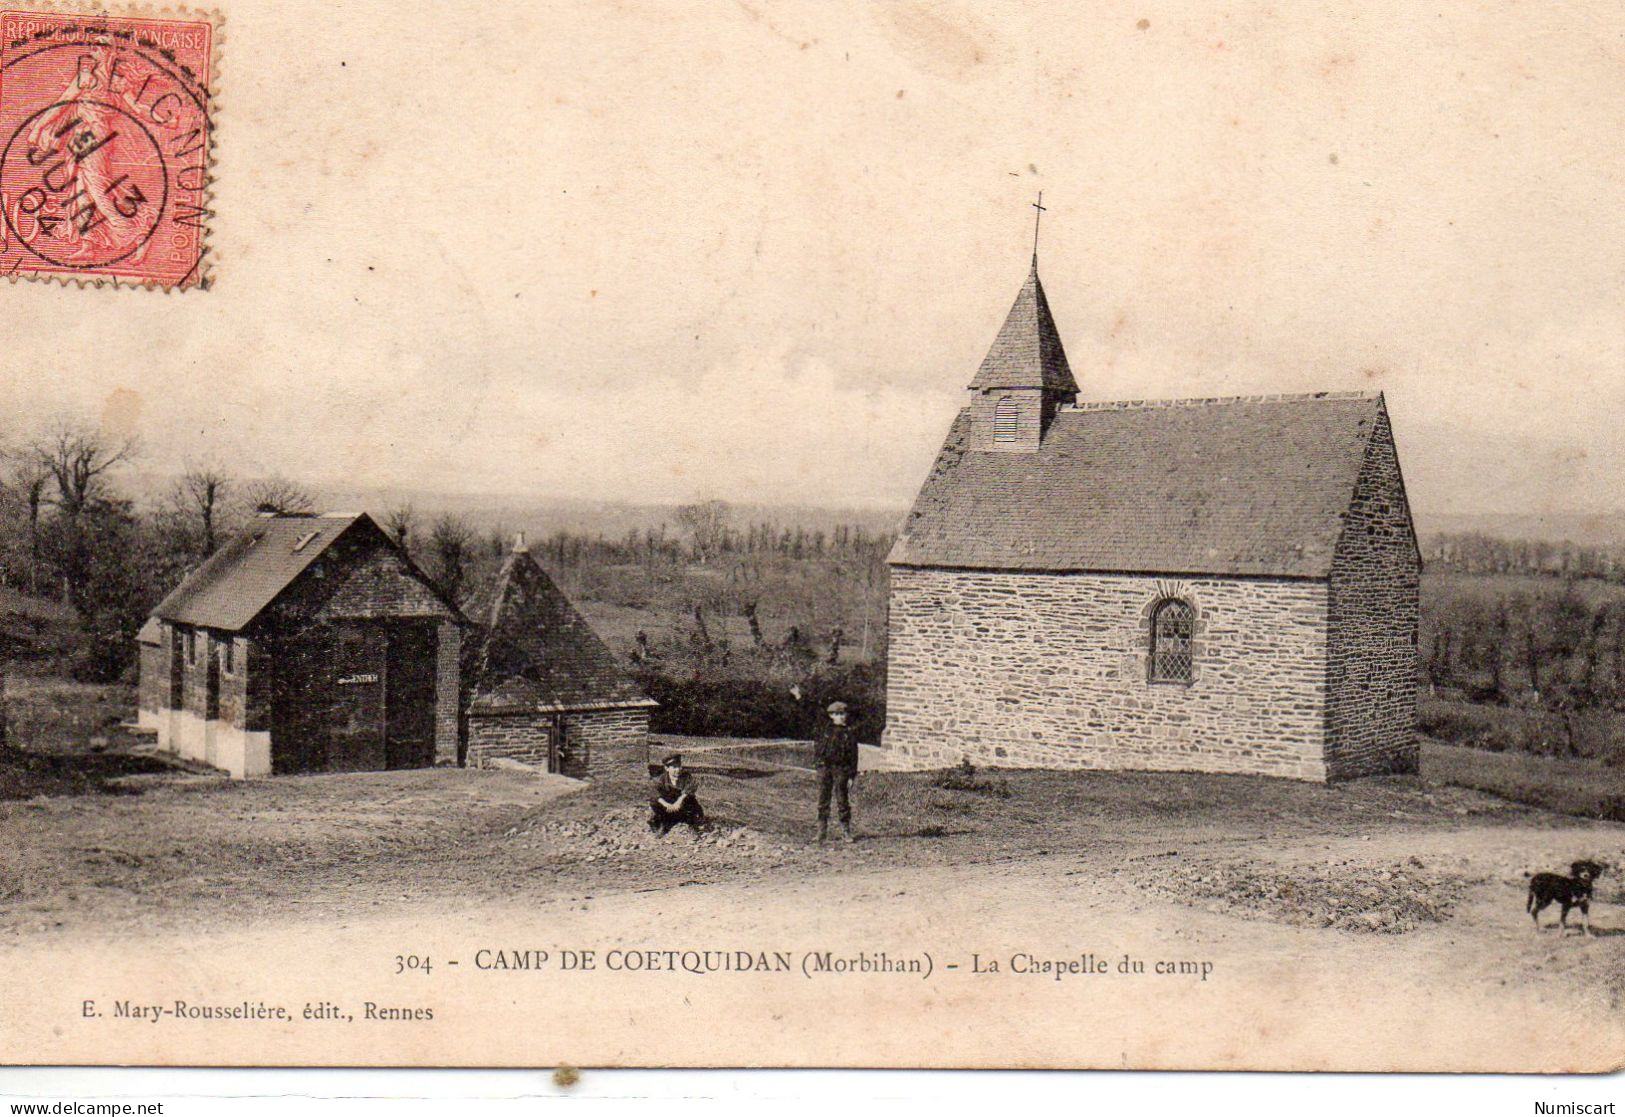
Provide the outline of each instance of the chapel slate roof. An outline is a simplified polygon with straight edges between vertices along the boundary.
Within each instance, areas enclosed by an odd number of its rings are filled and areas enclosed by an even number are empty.
[[[1036,452],[970,451],[971,412],[960,412],[888,559],[895,565],[1019,570],[1326,577],[1370,439],[1386,412],[1380,393],[1088,404],[1058,412]]]
[[[259,516],[244,532],[222,546],[157,605],[152,615],[163,620],[237,632],[249,625],[266,607],[337,540],[362,521],[380,531],[365,513],[337,513],[320,515]]]
[[[614,655],[527,551],[517,549],[508,556],[495,579],[464,611],[478,627],[472,646],[472,691],[469,710],[474,715],[513,712],[555,712],[656,706],[622,670]]]
[[[1074,396],[1078,391],[1039,277],[1035,262],[970,386],[975,391],[1002,388],[1045,388]]]

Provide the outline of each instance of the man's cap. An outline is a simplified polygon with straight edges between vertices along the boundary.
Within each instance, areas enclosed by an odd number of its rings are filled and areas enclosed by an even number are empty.
[[[681,754],[674,753],[666,756],[661,763],[663,767],[681,766],[682,762]]]
[[[834,701],[827,708],[827,712],[831,714],[842,713],[846,713],[848,709],[847,703],[840,701]]]

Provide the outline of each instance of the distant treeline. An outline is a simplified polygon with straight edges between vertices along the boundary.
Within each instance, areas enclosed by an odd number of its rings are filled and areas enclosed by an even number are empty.
[[[722,530],[702,543],[690,530],[679,527],[676,531],[666,525],[630,531],[620,538],[561,530],[528,544],[531,553],[562,568],[596,564],[668,562],[714,562],[740,556],[778,556],[792,559],[884,556],[895,537],[888,534],[872,533],[857,525],[839,525],[830,532],[763,523]],[[506,551],[510,537],[500,528],[502,542],[494,545]]]
[[[1424,562],[1432,570],[1449,570],[1476,575],[1503,574],[1603,579],[1625,582],[1625,546],[1611,547],[1532,539],[1504,539],[1477,533],[1431,535],[1423,542]]]
[[[0,441],[0,589],[60,604],[71,619],[63,639],[47,639],[44,621],[10,610],[0,628],[0,659],[49,659],[80,678],[108,682],[132,671],[135,634],[157,602],[185,576],[261,512],[319,512],[314,492],[284,478],[246,480],[215,461],[192,462],[158,498],[138,503],[120,486],[121,476],[142,450],[135,440],[112,435],[89,419],[58,418]],[[883,621],[884,559],[892,538],[860,525],[826,521],[818,528],[760,520],[735,525],[731,505],[707,501],[672,509],[672,523],[628,531],[619,537],[564,530],[528,540],[529,549],[570,593],[682,617],[747,617],[756,650],[765,645],[761,617],[774,622],[773,641],[790,660],[827,659],[824,646],[832,644],[838,661],[844,623],[855,646],[866,647]],[[452,512],[422,518],[408,502],[375,513],[381,525],[453,601],[464,604],[512,548],[515,532],[498,523],[476,530],[469,518]],[[706,656],[727,655],[727,637],[719,631]],[[630,652],[628,640],[617,642],[617,651]]]

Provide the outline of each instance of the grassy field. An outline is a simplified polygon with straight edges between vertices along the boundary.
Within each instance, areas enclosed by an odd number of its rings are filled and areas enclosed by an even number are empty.
[[[59,678],[12,674],[6,676],[4,693],[8,733],[11,743],[36,751],[84,750],[97,745],[108,746],[119,736],[118,727],[135,716],[135,696],[132,686],[87,684]]]
[[[1516,802],[1530,804],[1566,814],[1625,822],[1625,770],[1575,759],[1540,756],[1523,753],[1497,753],[1430,742],[1423,746],[1421,774],[1424,781],[1486,791]]]
[[[741,651],[756,645],[745,610],[754,605],[762,640],[769,646],[780,646],[794,627],[821,653],[827,653],[830,635],[838,628],[842,634],[842,663],[866,661],[883,654],[887,587],[885,569],[878,557],[722,557],[711,563],[671,562],[580,568],[550,566],[544,554],[540,559],[613,649],[629,655],[641,630],[664,655],[680,654],[698,634],[695,610],[703,615],[709,638]]]
[[[1551,758],[1585,762],[1605,770],[1625,772],[1625,717],[1613,709],[1588,709],[1560,712],[1536,708],[1506,706],[1488,702],[1472,702],[1460,697],[1423,697],[1419,703],[1419,724],[1424,735],[1449,745],[1492,753],[1524,753],[1536,759]]]

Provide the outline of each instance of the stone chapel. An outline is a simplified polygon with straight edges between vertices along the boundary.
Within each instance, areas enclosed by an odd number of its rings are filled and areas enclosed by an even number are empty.
[[[976,377],[891,552],[886,748],[922,766],[970,760],[983,765],[1244,772],[1320,781],[1415,769],[1420,559],[1386,405],[1380,392],[1078,403],[1079,392],[1041,284],[1036,259]]]

